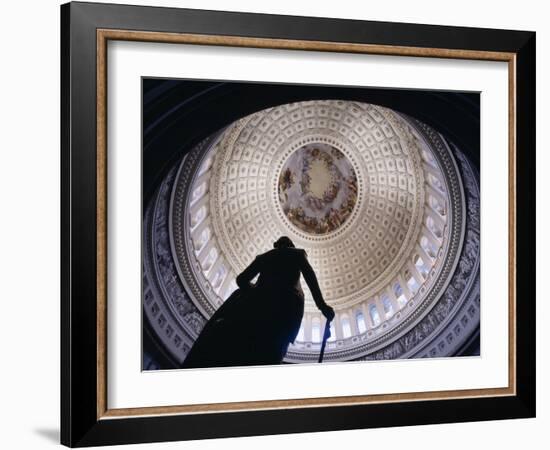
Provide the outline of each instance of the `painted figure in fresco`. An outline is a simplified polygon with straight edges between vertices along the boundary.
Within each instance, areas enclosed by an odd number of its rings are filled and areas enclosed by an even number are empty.
[[[181,368],[280,364],[285,356],[289,344],[294,342],[300,327],[304,310],[304,295],[300,282],[300,274],[303,276],[312,294],[316,305],[330,322],[334,317],[334,310],[324,300],[315,274],[308,260],[305,250],[296,248],[290,238],[284,236],[275,241],[273,249],[258,256],[236,279],[239,288],[231,295],[209,320],[198,337],[183,364]],[[256,284],[250,282],[259,274]]]

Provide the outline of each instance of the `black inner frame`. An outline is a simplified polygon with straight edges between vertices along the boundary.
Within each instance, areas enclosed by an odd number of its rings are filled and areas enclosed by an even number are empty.
[[[535,38],[534,32],[271,15],[86,3],[72,3],[61,6],[61,356],[61,443],[70,446],[84,446],[302,432],[533,417],[535,413]],[[96,273],[96,32],[98,28],[190,33],[438,48],[509,52],[516,53],[516,133],[517,243],[516,374],[517,392],[515,396],[306,408],[241,412],[105,419],[97,420]]]

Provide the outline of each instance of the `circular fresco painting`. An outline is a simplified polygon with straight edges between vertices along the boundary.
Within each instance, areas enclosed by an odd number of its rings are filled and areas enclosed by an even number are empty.
[[[335,231],[350,217],[357,200],[357,180],[355,172],[350,162],[344,154],[330,145],[321,143],[306,145],[293,152],[284,164],[279,179],[279,200],[284,213],[291,223],[302,231],[310,234],[321,235]]]

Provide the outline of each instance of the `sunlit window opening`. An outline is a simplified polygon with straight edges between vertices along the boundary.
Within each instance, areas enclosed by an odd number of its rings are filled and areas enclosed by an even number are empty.
[[[203,269],[206,271],[210,270],[217,258],[218,254],[217,249],[213,246],[210,250],[208,255],[203,264]]]
[[[407,284],[409,289],[413,295],[417,292],[420,286],[415,278],[411,276],[407,281]]]
[[[204,195],[206,191],[206,182],[202,182],[199,186],[194,189],[192,195],[191,204],[193,204],[194,203]]]
[[[394,313],[393,304],[392,306],[391,301],[389,298],[386,294],[381,295],[381,299],[383,306],[385,315],[387,318],[391,317]]]
[[[211,235],[210,228],[206,227],[200,234],[198,238],[194,240],[194,246],[196,254],[199,254],[203,249],[207,243],[210,238],[210,233]]]
[[[342,320],[342,328],[343,338],[348,338],[352,335],[350,322],[348,317],[346,315]]]
[[[445,191],[445,189],[443,185],[439,179],[430,173],[427,178],[430,185],[435,188],[442,193],[446,192]]]
[[[203,205],[197,210],[195,214],[192,215],[191,223],[191,227],[194,228],[206,217],[206,207]]]
[[[311,327],[312,335],[312,342],[317,343],[321,342],[321,333],[320,324],[318,319],[315,319],[312,323],[312,329]]]
[[[421,236],[420,244],[422,248],[427,254],[429,256],[433,259],[435,259],[436,255],[436,249],[429,239],[425,236]]]
[[[436,224],[434,220],[431,216],[427,216],[426,220],[426,224],[428,228],[438,239],[442,239],[442,229]]]
[[[397,281],[394,285],[393,290],[394,288],[394,294],[400,307],[402,307],[407,303],[407,299],[404,294],[403,290],[398,282]]]
[[[335,326],[334,323],[334,319],[330,324],[330,331],[331,335],[327,341],[333,342],[337,339]]]
[[[370,305],[369,306],[369,313],[374,326],[378,326],[379,325],[381,321],[376,305],[372,304]]]
[[[366,321],[365,323],[365,318],[362,312],[358,312],[356,315],[356,318],[357,328],[360,334],[365,333],[367,330]]]

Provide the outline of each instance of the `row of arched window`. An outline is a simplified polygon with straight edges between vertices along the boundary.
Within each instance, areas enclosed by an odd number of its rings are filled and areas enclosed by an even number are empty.
[[[213,290],[218,296],[220,301],[224,299],[237,287],[234,276],[227,267],[215,244],[208,221],[208,213],[206,204],[203,200],[208,193],[208,173],[213,162],[213,157],[209,157],[202,164],[197,174],[198,179],[202,180],[195,185],[191,193],[190,200],[190,233],[195,255],[201,267],[206,278],[210,284]]]

